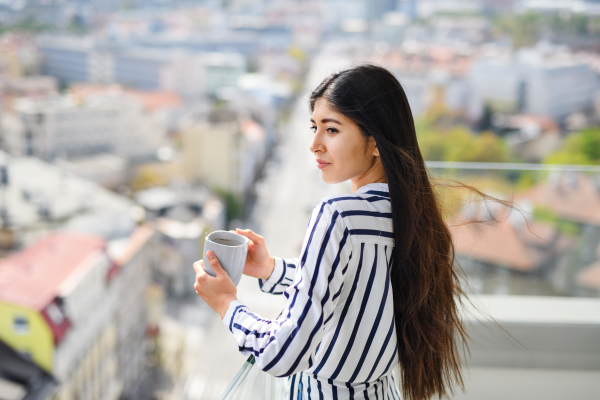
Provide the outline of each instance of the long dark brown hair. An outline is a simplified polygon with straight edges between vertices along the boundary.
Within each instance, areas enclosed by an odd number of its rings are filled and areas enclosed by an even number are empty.
[[[391,275],[399,361],[401,369],[401,390],[406,400],[425,400],[437,395],[441,398],[454,392],[455,385],[464,390],[459,349],[467,349],[467,334],[458,314],[460,301],[464,294],[456,264],[454,248],[449,228],[445,222],[419,148],[412,114],[405,92],[396,78],[386,69],[373,65],[362,65],[330,75],[310,95],[310,108],[312,112],[317,99],[324,98],[330,107],[355,122],[365,137],[373,137],[377,145],[388,184],[391,201],[395,247]]]

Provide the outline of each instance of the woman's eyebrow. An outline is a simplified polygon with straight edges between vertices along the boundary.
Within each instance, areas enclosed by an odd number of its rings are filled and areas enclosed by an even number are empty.
[[[342,123],[332,118],[326,118],[321,120],[321,123],[325,123],[330,122],[336,123],[340,125],[342,125]],[[315,123],[315,122],[311,117],[310,122]]]

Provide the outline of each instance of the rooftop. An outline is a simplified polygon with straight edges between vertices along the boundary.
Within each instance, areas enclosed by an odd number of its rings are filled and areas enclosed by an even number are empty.
[[[536,205],[548,208],[555,212],[562,218],[585,224],[600,225],[600,182],[595,182],[585,175],[581,174],[568,173],[551,175],[548,181],[537,185],[518,196],[517,201],[526,200]]]
[[[533,270],[542,264],[549,257],[548,247],[563,248],[569,245],[569,241],[565,237],[560,237],[555,228],[533,221],[525,221],[521,215],[516,211],[509,213],[507,209],[492,211],[497,222],[491,220],[491,216],[480,215],[474,216],[464,215],[455,221],[450,227],[456,251],[470,258],[503,266],[518,271],[525,272]],[[483,220],[487,222],[475,222]]]
[[[33,233],[42,229],[45,221],[61,221],[61,225],[65,224],[74,219],[95,215],[121,214],[130,210],[134,206],[131,201],[110,191],[67,172],[53,165],[32,157],[13,157],[0,152],[8,166],[9,178],[8,186],[4,188],[4,205],[8,213],[8,220],[11,227],[23,230],[27,235],[23,239],[25,245],[32,242]]]
[[[0,261],[0,300],[6,302],[41,311],[45,307],[56,297],[60,294],[61,286],[79,269],[85,267],[86,261],[105,248],[105,241],[100,238],[88,235],[72,233],[55,233],[17,253]]]
[[[179,107],[183,104],[181,98],[174,92],[158,90],[156,91],[148,91],[130,88],[125,89],[118,85],[81,84],[71,85],[70,92],[83,98],[95,95],[109,95],[117,97],[126,97],[133,98],[143,103],[145,109],[151,112],[162,109]]]

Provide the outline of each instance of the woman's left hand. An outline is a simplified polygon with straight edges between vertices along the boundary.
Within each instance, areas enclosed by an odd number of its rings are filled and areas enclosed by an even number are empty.
[[[220,264],[213,251],[208,251],[207,255],[210,264],[217,276],[214,277],[206,273],[203,268],[203,261],[198,261],[192,265],[196,273],[196,281],[194,285],[197,294],[215,311],[220,314],[223,319],[229,307],[231,301],[237,300],[237,289],[230,277],[223,269]]]

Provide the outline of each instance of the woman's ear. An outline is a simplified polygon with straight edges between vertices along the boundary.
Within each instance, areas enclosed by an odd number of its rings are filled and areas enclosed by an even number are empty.
[[[380,156],[379,151],[376,144],[375,145],[373,153],[374,156],[378,157]]]
[[[369,144],[372,149],[372,154],[377,157],[379,157],[380,156],[378,148],[376,143],[373,137],[371,136],[369,139]]]

